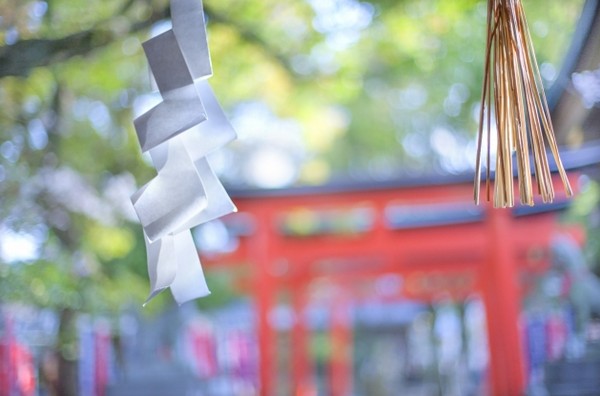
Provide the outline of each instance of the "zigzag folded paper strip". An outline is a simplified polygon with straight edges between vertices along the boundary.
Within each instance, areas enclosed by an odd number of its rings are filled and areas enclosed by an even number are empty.
[[[146,237],[146,246],[148,257],[148,271],[150,280],[151,292],[144,305],[165,289],[170,288],[176,302],[180,304],[193,299],[203,297],[210,294],[192,236],[190,230],[174,235],[169,235],[151,244]]]
[[[208,82],[204,81],[199,81],[195,84],[208,116],[207,120],[193,127],[188,131],[182,134],[187,149],[191,158],[195,161],[211,153],[237,138],[237,134],[227,119]]]
[[[154,241],[168,234],[178,232],[232,212],[236,209],[221,184],[212,171],[204,157],[237,137],[235,131],[228,121],[218,103],[208,83],[204,81],[197,83],[209,116],[208,120],[172,138],[150,151],[153,163],[159,174],[132,197],[135,210],[150,241]],[[205,189],[211,189],[207,197]],[[207,207],[207,200],[213,204]]]
[[[133,205],[144,230],[148,259],[148,269],[151,286],[151,293],[146,303],[164,289],[170,288],[175,300],[180,303],[209,294],[193,239],[189,229],[203,223],[233,212],[236,208],[208,163],[206,156],[236,138],[236,134],[219,105],[209,85],[204,79],[212,74],[201,0],[172,0],[171,5],[173,28],[147,41],[143,45],[152,73],[163,101],[138,118],[134,122],[142,150],[149,151],[158,175],[132,196]]]
[[[148,269],[151,287],[151,293],[146,303],[163,290],[170,286],[173,296],[178,303],[182,303],[191,299],[204,296],[209,293],[204,280],[198,255],[189,230],[193,226],[207,222],[237,210],[222,185],[214,174],[207,160],[203,158],[197,161],[195,165],[199,175],[204,184],[208,206],[194,217],[189,219],[187,223],[178,231],[168,234],[154,242],[150,241],[145,233],[145,237],[148,259]],[[191,239],[191,243],[181,241]]]
[[[178,232],[192,228],[196,226],[213,220],[231,213],[237,211],[237,209],[224,188],[222,184],[214,173],[209,163],[206,158],[202,158],[195,162],[196,171],[203,183],[206,197],[208,204],[206,208],[197,212],[175,232]]]
[[[143,43],[144,50],[157,86],[164,101],[136,119],[134,123],[142,151],[146,151],[174,136],[206,120],[206,115],[194,82],[212,76],[212,71],[202,5],[202,1],[172,0],[171,9],[173,28]]]
[[[156,83],[163,99],[161,103],[134,120],[134,124],[142,150],[145,152],[172,137],[206,120],[206,114],[184,56],[179,46],[173,30],[169,30],[143,43],[144,51]]]
[[[153,242],[170,234],[175,234],[225,215],[236,210],[235,206],[211,168],[206,158],[202,157],[192,162],[186,149],[180,142],[167,142],[169,149],[169,159],[164,160],[163,155],[159,155],[152,150],[153,158],[159,158],[154,163],[166,163],[159,170],[157,176],[132,196],[132,203],[149,241]]]
[[[182,139],[175,138],[150,151],[154,163],[157,167],[158,175],[136,193],[132,198],[134,208],[148,238],[152,242],[178,230],[192,217],[196,215],[207,207],[207,199],[202,181],[197,172],[193,162],[184,146]]]
[[[173,30],[188,64],[189,70],[194,80],[209,78],[212,74],[212,69],[207,37],[202,1],[176,0],[172,0],[170,9],[171,11]]]

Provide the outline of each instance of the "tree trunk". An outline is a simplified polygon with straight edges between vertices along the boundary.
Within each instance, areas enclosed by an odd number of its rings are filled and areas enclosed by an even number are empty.
[[[77,315],[75,311],[69,308],[64,308],[60,311],[58,336],[56,348],[58,353],[58,394],[62,396],[78,396],[78,338],[76,321]]]

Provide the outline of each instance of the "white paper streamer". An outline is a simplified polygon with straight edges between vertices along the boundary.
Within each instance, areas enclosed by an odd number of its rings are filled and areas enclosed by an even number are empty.
[[[169,288],[178,304],[209,294],[190,228],[235,211],[235,206],[209,165],[206,156],[236,138],[236,134],[219,105],[206,79],[212,75],[202,4],[201,0],[171,0],[171,11],[173,28],[143,43],[143,47],[153,76],[163,101],[133,121],[142,151],[149,151],[158,175],[135,193],[131,199],[144,231],[151,291],[146,303],[163,290]]]
[[[151,287],[151,292],[144,305],[169,286],[176,302],[181,303],[210,294],[203,273],[191,232],[188,230],[175,235],[169,235],[153,243],[146,239],[146,243],[148,258],[148,269]]]
[[[206,115],[200,98],[198,94],[192,77],[173,30],[170,30],[143,43],[143,47],[156,83],[164,101],[133,121],[136,128],[142,151],[146,151],[174,136],[206,120]]]
[[[186,0],[171,0],[171,10],[173,30],[177,38],[183,53],[188,61],[188,66],[191,74],[194,80],[210,77],[212,73],[211,61],[208,46],[204,14],[201,0],[194,1]]]

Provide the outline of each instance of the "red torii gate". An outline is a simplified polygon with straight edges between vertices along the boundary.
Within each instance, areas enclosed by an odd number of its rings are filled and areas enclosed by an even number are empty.
[[[428,301],[447,294],[459,300],[474,292],[481,293],[486,308],[492,389],[494,395],[522,395],[525,385],[522,345],[518,324],[521,300],[525,286],[519,279],[520,270],[541,271],[549,265],[551,237],[562,230],[557,221],[557,210],[566,207],[566,198],[558,196],[554,204],[510,209],[494,209],[489,205],[475,206],[472,202],[472,184],[462,178],[444,182],[427,180],[391,184],[338,186],[238,192],[232,193],[240,212],[224,219],[235,228],[244,223],[250,227],[233,253],[202,258],[208,268],[234,264],[251,264],[250,291],[256,299],[260,355],[260,395],[273,395],[276,331],[270,323],[269,317],[279,291],[289,291],[298,320],[292,330],[293,390],[299,396],[310,375],[307,329],[301,315],[306,305],[306,286],[316,278],[327,277],[343,290],[364,279],[384,274],[401,274],[405,280],[402,295]],[[332,331],[334,341],[331,368],[331,395],[338,396],[349,395],[351,376],[348,317],[344,298],[333,300]],[[563,191],[559,181],[555,180],[555,191]]]

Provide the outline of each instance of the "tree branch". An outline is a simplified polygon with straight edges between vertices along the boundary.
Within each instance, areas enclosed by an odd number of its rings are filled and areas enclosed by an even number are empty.
[[[214,12],[211,7],[205,4],[204,6],[204,10],[209,20],[215,23],[233,27],[238,33],[243,40],[264,50],[266,54],[278,63],[290,73],[294,74],[293,69],[288,59],[285,55],[274,48],[264,38],[259,35],[250,27],[239,23],[226,16],[225,14]]]
[[[55,39],[33,39],[19,41],[12,45],[0,47],[0,78],[8,76],[27,76],[34,68],[47,66],[63,62],[73,57],[90,55],[95,50],[102,48],[119,39],[123,36],[123,32],[116,32],[107,28],[92,28]],[[205,5],[205,12],[209,20],[215,23],[233,27],[239,34],[242,39],[262,49],[273,59],[292,74],[292,68],[286,56],[274,48],[251,28],[238,23],[225,15],[216,13]],[[148,28],[155,23],[170,16],[170,10],[168,6],[152,13],[148,19],[131,24],[126,34],[131,34]],[[131,1],[126,3],[125,7],[132,3]]]
[[[55,39],[33,39],[19,41],[12,45],[0,47],[0,78],[8,76],[27,76],[35,68],[59,63],[76,56],[84,56],[115,41],[121,37],[123,33],[104,28],[93,28]],[[146,20],[132,24],[126,33],[131,34],[149,27],[154,23],[169,16],[169,8],[167,7],[154,13]]]

